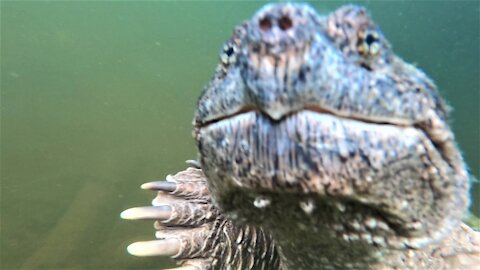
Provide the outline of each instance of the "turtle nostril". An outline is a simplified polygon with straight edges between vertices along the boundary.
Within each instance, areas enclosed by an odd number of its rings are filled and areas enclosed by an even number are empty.
[[[272,24],[269,18],[265,17],[260,20],[259,21],[259,26],[262,31],[269,31],[271,29],[272,25]]]
[[[281,30],[285,31],[289,29],[293,26],[293,23],[291,19],[287,16],[283,16],[278,20],[278,24]]]

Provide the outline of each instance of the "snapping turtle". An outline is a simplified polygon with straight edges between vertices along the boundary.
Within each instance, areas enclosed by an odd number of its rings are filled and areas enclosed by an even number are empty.
[[[131,254],[142,256],[155,255],[170,256],[179,261],[183,269],[477,269],[480,264],[480,235],[460,221],[468,206],[469,177],[452,132],[447,122],[448,111],[433,82],[420,70],[405,62],[393,53],[387,41],[364,8],[352,5],[342,7],[327,16],[322,16],[306,4],[268,4],[258,11],[252,19],[236,27],[232,36],[226,43],[214,76],[200,96],[194,121],[194,135],[199,151],[199,162],[190,162],[191,167],[161,182],[146,183],[141,187],[159,191],[151,206],[134,208],[122,212],[122,217],[129,219],[154,219],[157,240],[134,243],[127,248]]]

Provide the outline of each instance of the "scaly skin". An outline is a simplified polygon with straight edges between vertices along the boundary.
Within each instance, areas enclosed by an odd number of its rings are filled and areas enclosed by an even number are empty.
[[[192,168],[171,177],[169,183],[149,183],[144,187],[160,191],[153,207],[136,208],[123,213],[123,217],[138,219],[146,218],[157,219],[157,241],[133,244],[128,250],[136,255],[170,255],[194,269],[473,269],[480,264],[480,235],[462,223],[461,219],[468,206],[468,174],[450,128],[447,123],[448,111],[434,84],[422,71],[406,63],[392,52],[386,39],[364,9],[356,6],[345,6],[326,16],[319,16],[309,5],[293,4],[273,4],[260,9],[251,20],[237,27],[227,42],[215,75],[200,96],[194,122],[194,134],[200,154],[201,170]]]

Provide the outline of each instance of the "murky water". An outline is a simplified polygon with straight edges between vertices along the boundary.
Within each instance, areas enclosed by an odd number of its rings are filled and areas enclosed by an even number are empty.
[[[162,177],[185,167],[183,161],[195,157],[196,153],[191,134],[191,122],[197,96],[214,71],[220,46],[228,37],[234,25],[251,16],[262,3],[254,2],[132,2],[82,1],[20,2],[2,1],[1,7],[1,269],[154,269],[171,265],[168,261],[155,258],[136,258],[127,254],[124,247],[130,242],[154,237],[151,222],[120,221],[119,212],[129,207],[148,204],[155,194],[139,190],[140,183]],[[480,153],[479,136],[480,66],[479,40],[480,24],[478,1],[442,2],[403,3],[366,2],[368,7],[397,52],[409,61],[416,63],[435,79],[443,95],[454,109],[452,121],[457,138],[474,175],[479,176]],[[338,2],[314,3],[320,11],[325,12],[339,6]],[[478,213],[478,184],[473,188],[474,212]]]

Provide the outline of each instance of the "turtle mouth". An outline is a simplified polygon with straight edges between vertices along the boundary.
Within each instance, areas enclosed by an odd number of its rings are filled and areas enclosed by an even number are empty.
[[[377,130],[376,134],[380,134],[383,127],[398,128],[399,134],[406,130],[416,130],[423,141],[427,140],[433,147],[432,151],[438,152],[441,156],[443,160],[448,160],[448,155],[442,150],[442,143],[431,138],[429,127],[424,123],[405,118],[397,118],[388,116],[384,117],[380,116],[368,116],[335,110],[316,105],[317,104],[305,105],[298,109],[286,113],[279,119],[272,117],[266,112],[261,111],[256,105],[246,105],[236,112],[212,119],[212,120],[202,122],[198,121],[194,121],[194,134],[197,141],[201,140],[200,136],[201,130],[210,130],[212,126],[215,128],[224,126],[235,125],[238,119],[242,119],[243,116],[252,115],[263,119],[269,123],[269,127],[282,126],[282,123],[288,119],[301,119],[305,113],[314,117],[309,117],[313,122],[321,121],[323,117],[338,119],[338,123],[359,124],[365,127],[370,126],[370,130]],[[321,132],[328,132],[328,130],[322,130]],[[298,130],[299,134],[303,131]],[[321,133],[317,136],[323,136]]]
[[[399,162],[423,155],[435,149],[426,134],[419,128],[403,123],[395,124],[377,119],[365,119],[353,116],[345,117],[321,108],[308,106],[301,110],[292,112],[277,120],[273,119],[266,114],[252,107],[246,107],[237,113],[210,121],[197,127],[197,139],[201,152],[207,147],[215,147],[211,150],[230,156],[232,163],[241,163],[247,160],[259,164],[266,175],[272,175],[281,184],[284,180],[286,188],[301,188],[295,184],[297,177],[289,177],[293,171],[301,170],[321,174],[323,168],[329,176],[335,175],[351,162],[362,163],[368,168],[373,168],[377,171],[381,170],[383,165]],[[327,161],[336,167],[325,166]],[[211,156],[202,153],[203,158]],[[254,170],[254,166],[247,168]],[[367,179],[372,178],[363,175]]]
[[[197,140],[202,166],[209,180],[210,186],[220,205],[224,206],[230,204],[231,197],[223,198],[221,193],[226,194],[257,192],[271,194],[301,194],[320,198],[354,202],[388,217],[387,224],[397,224],[395,231],[401,231],[408,235],[418,235],[427,228],[418,223],[439,202],[438,193],[435,186],[441,180],[437,171],[443,161],[435,146],[424,132],[414,126],[393,124],[374,120],[369,122],[358,119],[338,116],[325,110],[308,108],[291,113],[278,120],[274,120],[258,110],[249,108],[239,113],[210,122],[197,128]]]
[[[198,129],[204,128],[216,123],[228,120],[247,113],[254,112],[258,114],[262,114],[273,122],[280,122],[289,117],[303,111],[308,111],[320,114],[334,116],[341,119],[346,119],[355,120],[360,122],[383,125],[392,125],[402,127],[406,127],[410,126],[422,129],[420,124],[417,124],[409,119],[401,118],[374,116],[366,116],[358,114],[353,114],[346,112],[341,112],[326,108],[313,104],[311,105],[306,105],[303,107],[285,114],[281,118],[277,119],[260,110],[254,105],[245,105],[239,110],[231,114],[229,114],[207,121],[201,122],[199,121],[195,122],[195,127]]]

